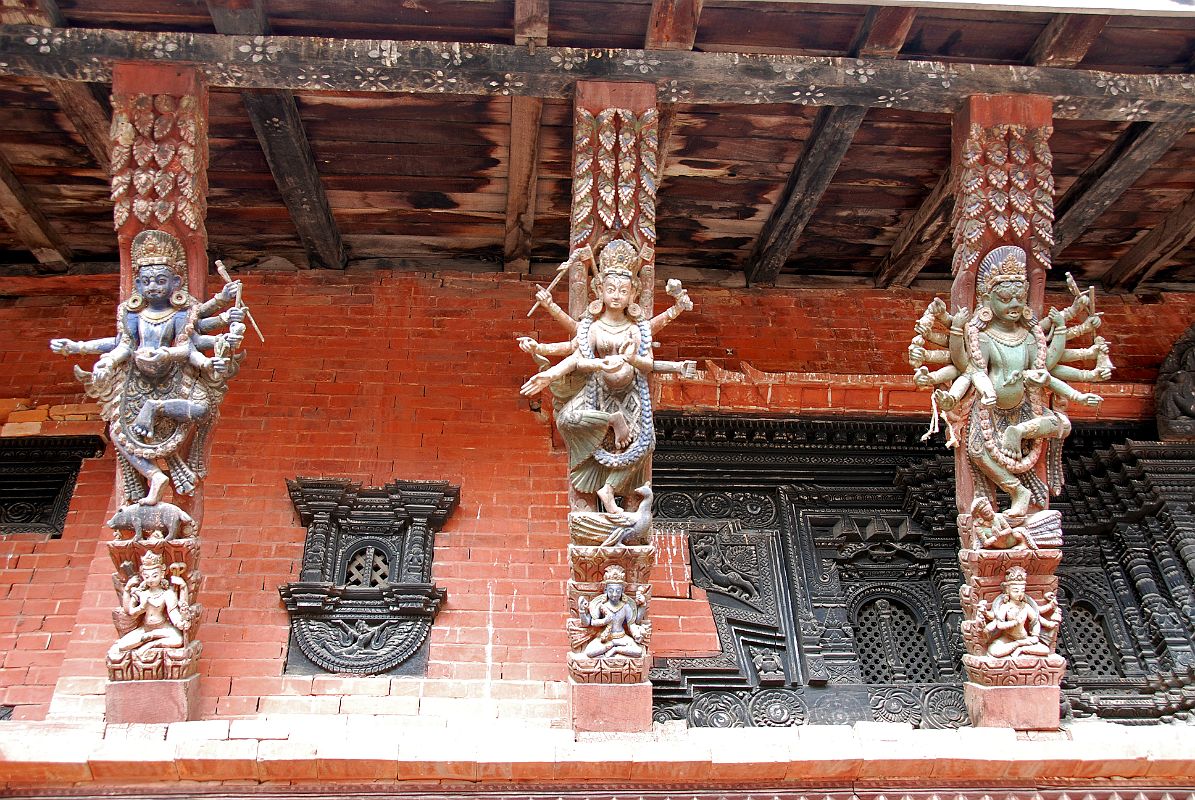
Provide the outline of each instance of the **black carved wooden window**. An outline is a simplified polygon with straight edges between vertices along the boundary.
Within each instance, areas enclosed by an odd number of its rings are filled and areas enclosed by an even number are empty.
[[[1124,673],[1118,655],[1112,645],[1102,616],[1085,602],[1073,602],[1065,618],[1060,636],[1059,649],[1068,659],[1071,669],[1090,677],[1123,677]]]
[[[0,440],[0,534],[32,533],[56,537],[61,536],[78,474],[84,458],[99,457],[104,451],[103,441],[96,436],[38,437],[7,438]]]
[[[897,601],[886,598],[878,598],[863,604],[857,613],[855,629],[862,674],[865,682],[871,684],[902,683],[933,683],[938,681],[940,676],[928,642],[925,627],[911,611]]]

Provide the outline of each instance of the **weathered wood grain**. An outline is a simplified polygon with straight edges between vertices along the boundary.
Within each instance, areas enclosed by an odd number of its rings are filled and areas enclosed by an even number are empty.
[[[907,287],[939,248],[950,232],[950,217],[954,204],[950,169],[945,169],[937,184],[898,236],[890,251],[881,262],[876,273],[875,284],[878,288]]]
[[[529,45],[533,48],[546,46],[548,42],[550,5],[548,0],[515,0],[514,9],[514,41],[516,45]]]
[[[528,273],[530,269],[530,258],[536,207],[540,121],[543,103],[539,98],[513,97],[511,110],[510,153],[508,164],[508,191],[505,217],[504,254],[504,270],[510,272]]]
[[[1079,64],[1100,35],[1111,17],[1104,15],[1068,14],[1056,14],[1036,40],[1025,60],[1027,65],[1051,67],[1073,67]]]
[[[693,49],[704,0],[653,0],[648,28],[645,38],[644,48],[650,50],[667,50],[688,51]]]
[[[963,98],[976,94],[1027,93],[1057,98],[1059,117],[1100,119],[1162,119],[1195,105],[1195,81],[1188,75],[1125,75],[1052,68],[821,57],[634,50],[597,50],[551,47],[537,48],[534,53],[515,45],[339,39],[308,37],[259,37],[88,29],[52,29],[9,26],[0,31],[0,73],[79,81],[107,81],[114,62],[132,60],[197,63],[211,86],[353,91],[569,97],[577,80],[644,80],[656,83],[660,102],[739,103],[746,97],[762,102],[897,108],[930,112],[951,112]]]
[[[1103,279],[1104,287],[1109,290],[1124,290],[1133,291],[1168,262],[1195,237],[1195,195],[1191,195],[1184,203],[1168,215],[1163,221],[1144,236],[1108,270]]]
[[[48,271],[60,272],[66,269],[72,258],[72,251],[33,201],[29,194],[13,172],[7,161],[0,157],[0,215],[14,232],[19,240]]]
[[[1187,134],[1192,125],[1192,116],[1185,114],[1159,123],[1135,122],[1077,178],[1057,203],[1053,253],[1056,258],[1073,242],[1139,178],[1180,139]]]
[[[306,132],[293,94],[286,90],[243,91],[242,99],[267,162],[312,266],[343,269],[346,263],[345,250],[313,158]],[[271,29],[260,0],[206,0],[215,28],[222,34],[247,35],[268,35]]]

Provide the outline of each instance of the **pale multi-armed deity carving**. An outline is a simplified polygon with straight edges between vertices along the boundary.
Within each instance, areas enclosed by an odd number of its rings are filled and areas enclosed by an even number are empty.
[[[50,349],[62,355],[100,355],[91,372],[74,368],[88,395],[99,401],[117,454],[121,507],[109,522],[116,538],[108,547],[118,571],[113,579],[121,605],[113,617],[120,637],[107,654],[111,680],[178,679],[194,674],[201,645],[194,639],[201,610],[193,601],[198,590],[198,490],[207,471],[208,441],[229,380],[238,373],[247,311],[240,305],[240,282],[229,282],[208,302],[199,302],[186,291],[187,261],[182,244],[165,230],[144,230],[133,239],[130,257],[136,273],[133,294],[118,306],[115,336],[85,341],[53,339]]]
[[[602,247],[595,262],[588,245],[574,253],[565,265],[583,264],[592,276],[590,284],[594,298],[580,319],[574,319],[553,301],[550,291],[540,288],[536,299],[569,334],[569,340],[546,345],[526,336],[519,339],[519,348],[533,356],[541,369],[520,390],[529,397],[549,388],[554,396],[557,427],[568,448],[571,490],[570,549],[573,577],[569,584],[569,603],[575,614],[568,624],[571,647],[567,662],[574,680],[585,683],[637,683],[645,680],[651,627],[646,619],[650,598],[650,574],[655,548],[650,544],[651,516],[650,458],[656,442],[648,377],[653,373],[694,374],[695,361],[661,361],[653,357],[654,334],[693,305],[678,281],[669,281],[666,289],[675,301],[669,309],[649,320],[639,304],[641,249],[628,239],[614,238]],[[549,357],[561,358],[554,366]]]

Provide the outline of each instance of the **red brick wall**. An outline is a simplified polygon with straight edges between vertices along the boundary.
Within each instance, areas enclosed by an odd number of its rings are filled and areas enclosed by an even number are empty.
[[[542,317],[526,320],[532,286],[509,276],[414,275],[324,272],[249,276],[245,295],[269,340],[264,345],[249,337],[247,359],[224,405],[213,454],[203,534],[203,692],[206,714],[254,714],[260,696],[289,693],[281,672],[288,624],[275,587],[295,576],[304,538],[286,493],[284,478],[300,475],[346,476],[374,486],[396,477],[446,479],[462,485],[462,503],[438,538],[434,574],[450,598],[433,632],[430,674],[436,677],[562,680],[566,459],[551,447],[546,427],[516,390],[534,367],[512,342],[519,333],[554,341],[560,332]],[[0,702],[20,704],[19,716],[43,716],[54,690],[94,703],[103,680],[102,654],[112,640],[110,566],[100,542],[112,484],[111,456],[86,464],[61,541],[10,535],[0,544]],[[905,352],[912,325],[930,296],[914,292],[696,289],[697,309],[665,330],[659,357],[713,359],[736,371],[741,360],[767,371],[908,376]],[[50,355],[45,343],[55,334],[81,338],[107,335],[113,326],[116,279],[100,278],[0,280],[0,322],[6,334],[0,355],[0,399],[17,398],[28,409],[83,402],[68,359]],[[1195,296],[1171,295],[1153,306],[1115,298],[1101,300],[1120,380],[1149,382],[1167,349],[1195,315]],[[669,603],[657,609],[657,650],[700,651],[712,635],[707,624],[678,625],[659,618]],[[660,598],[680,609],[696,603],[674,587]],[[45,423],[45,433],[79,432],[81,423]]]

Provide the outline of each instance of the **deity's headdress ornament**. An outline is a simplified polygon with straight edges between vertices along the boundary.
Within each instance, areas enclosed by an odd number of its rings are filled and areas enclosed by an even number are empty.
[[[131,260],[135,268],[153,265],[166,265],[175,273],[181,275],[179,268],[187,259],[182,243],[177,238],[162,230],[150,229],[141,231],[134,237],[131,247]]]
[[[1024,584],[1027,579],[1027,573],[1025,569],[1016,565],[1007,571],[1003,585],[1018,583]]]
[[[154,551],[150,550],[145,553],[141,560],[141,568],[144,569],[150,567],[161,567],[163,564],[163,559],[161,555]]]
[[[977,288],[981,294],[988,294],[1002,282],[1027,282],[1026,255],[1022,248],[1012,245],[1006,245],[995,248],[986,255],[980,265],[977,276]]]
[[[604,572],[603,585],[616,584],[625,585],[625,570],[621,567],[617,565],[610,565]]]
[[[607,244],[602,250],[598,258],[599,276],[619,275],[629,278],[633,278],[637,275],[640,264],[640,256],[638,248],[631,242],[624,239],[615,239]]]

